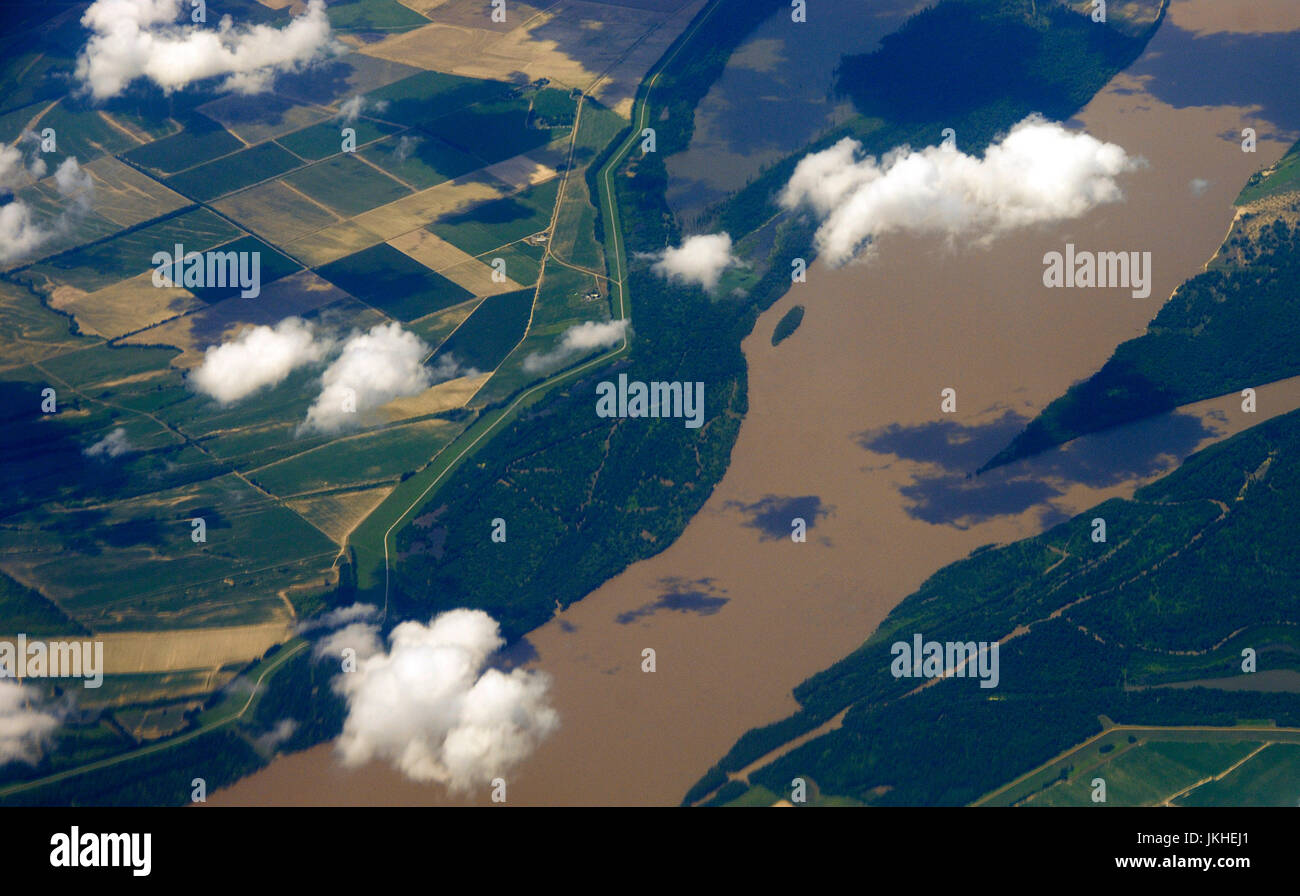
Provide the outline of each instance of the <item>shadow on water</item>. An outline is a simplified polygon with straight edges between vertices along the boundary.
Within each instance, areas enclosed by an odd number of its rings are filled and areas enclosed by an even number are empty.
[[[750,518],[743,525],[759,530],[761,540],[776,540],[789,536],[792,531],[792,521],[796,518],[804,519],[807,529],[814,528],[817,520],[833,512],[833,506],[824,504],[817,495],[795,496],[779,496],[770,494],[751,504],[734,501],[727,502],[726,508],[736,509]]]
[[[1257,109],[1260,117],[1280,127],[1295,130],[1300,127],[1300,90],[1295,89],[1300,80],[1300,32],[1247,34],[1223,32],[1201,36],[1177,27],[1167,20],[1159,36],[1162,52],[1147,54],[1127,72],[1140,79],[1153,97],[1176,108],[1199,106],[1238,106]],[[1197,65],[1186,65],[1187,58],[1197,58]]]
[[[705,577],[694,581],[674,578],[660,579],[660,585],[669,589],[655,600],[636,609],[616,615],[615,622],[626,625],[663,610],[702,615],[711,615],[718,612],[730,599],[718,596],[720,590],[713,583],[713,579]]]
[[[1024,418],[1010,411],[989,423],[966,426],[952,421],[933,421],[910,427],[894,425],[857,436],[858,444],[866,450],[928,465],[933,469],[920,473],[899,491],[910,503],[905,511],[916,520],[962,528],[999,516],[1016,515],[1040,506],[1042,525],[1052,525],[1070,517],[1054,500],[1076,485],[1100,489],[1166,472],[1217,432],[1194,414],[1170,413],[1080,438],[1060,448],[974,476],[972,472],[989,451],[1023,426]]]

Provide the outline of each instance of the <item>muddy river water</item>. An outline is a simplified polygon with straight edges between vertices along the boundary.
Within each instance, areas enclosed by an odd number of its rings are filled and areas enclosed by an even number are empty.
[[[1036,410],[1100,366],[1118,343],[1141,333],[1164,299],[1212,256],[1233,219],[1232,200],[1249,174],[1280,157],[1300,126],[1299,73],[1300,5],[1289,0],[1259,3],[1177,0],[1142,58],[1093,99],[1072,124],[1145,158],[1149,165],[1122,178],[1126,199],[1065,224],[1011,233],[983,249],[950,246],[938,239],[887,236],[871,262],[832,270],[819,264],[762,318],[746,342],[750,404],[725,477],[678,541],[654,558],[636,564],[530,635],[528,666],[546,671],[562,727],[509,775],[509,804],[677,804],[687,788],[749,728],[782,718],[796,708],[791,688],[856,648],[896,604],[936,570],[983,544],[1031,536],[1107,497],[1127,495],[1201,446],[1300,404],[1300,384],[1292,381],[1260,389],[1258,414],[1245,416],[1235,395],[1209,401],[976,478],[965,476],[1005,444]],[[488,792],[453,800],[440,787],[415,784],[379,762],[351,771],[339,767],[329,744],[286,757],[210,798],[210,804],[382,805],[488,801]],[[1044,289],[1042,255],[1068,242],[1092,250],[1151,251],[1154,283],[1149,299],[1134,299],[1126,289]],[[808,310],[799,331],[775,349],[769,339],[777,319],[796,302]],[[1241,152],[1242,128],[1258,129],[1258,153]],[[810,523],[806,544],[788,537],[795,515]],[[957,413],[940,414],[940,390],[957,391]],[[657,671],[641,672],[642,649],[657,650]]]

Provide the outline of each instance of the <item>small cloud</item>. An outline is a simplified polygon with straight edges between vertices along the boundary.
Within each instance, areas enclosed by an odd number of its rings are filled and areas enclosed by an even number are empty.
[[[360,95],[354,95],[339,105],[339,114],[335,117],[346,125],[352,125],[365,112],[381,113],[388,109],[388,100],[373,101]]]
[[[41,758],[53,740],[53,736],[60,723],[59,717],[52,709],[42,706],[42,701],[37,691],[13,681],[0,680],[0,767],[16,761],[34,766]]]
[[[117,427],[101,439],[85,449],[84,454],[88,457],[99,457],[116,458],[132,450],[126,434],[126,430],[122,427]]]
[[[1189,182],[1189,188],[1192,195],[1198,197],[1204,195],[1212,184],[1212,181],[1202,178],[1195,178]]]
[[[566,330],[555,348],[545,353],[531,353],[523,360],[524,371],[535,372],[556,367],[571,357],[600,348],[612,347],[625,339],[629,323],[627,318],[602,322],[588,321],[573,326]]]
[[[230,341],[207,348],[202,363],[189,374],[189,382],[198,391],[214,398],[223,405],[234,403],[261,389],[277,385],[298,367],[321,361],[332,346],[332,340],[320,337],[309,323],[298,317],[290,317],[282,320],[273,327],[262,325],[246,328]]]
[[[658,260],[651,266],[653,271],[671,281],[697,284],[710,291],[715,288],[724,270],[738,262],[731,253],[732,241],[728,233],[695,235],[686,239],[680,247],[668,247],[657,255]]]
[[[400,164],[405,162],[421,141],[421,138],[402,135],[399,139],[393,155],[394,161]]]

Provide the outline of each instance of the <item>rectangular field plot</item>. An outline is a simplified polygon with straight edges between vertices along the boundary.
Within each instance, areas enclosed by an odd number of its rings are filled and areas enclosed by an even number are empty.
[[[203,305],[193,294],[182,288],[154,287],[151,273],[144,273],[88,293],[72,290],[73,296],[57,295],[51,298],[51,306],[73,315],[82,331],[111,339],[146,329]]]
[[[507,195],[510,191],[507,185],[485,175],[480,171],[420,191],[356,217],[354,222],[386,239],[390,239],[450,215],[457,215],[469,208]]]
[[[285,619],[287,609],[269,585],[284,575],[284,583],[300,581],[304,569],[313,577],[324,577],[337,546],[295,513],[229,475],[112,503],[111,507],[93,511],[45,509],[32,517],[44,536],[39,543],[28,540],[29,551],[7,546],[3,558],[18,579],[34,582],[69,615],[95,631],[135,631],[195,627],[212,624],[241,625]],[[194,543],[190,521],[198,516],[206,521],[206,543]]]
[[[245,145],[215,121],[195,112],[183,119],[184,129],[180,132],[134,149],[124,155],[127,161],[163,175],[170,175],[241,149]]]
[[[367,104],[388,103],[377,116],[387,121],[407,125],[415,125],[428,122],[476,103],[497,102],[510,98],[514,89],[503,81],[478,79],[432,71],[424,71],[373,91],[366,95]]]
[[[1070,780],[1054,786],[1029,801],[1028,805],[1092,805],[1092,779],[1102,777],[1106,782],[1107,805],[1157,805],[1202,780],[1222,772],[1254,751],[1261,745],[1258,741],[1218,742],[1172,742],[1153,741],[1140,743],[1128,749],[1115,749],[1113,758],[1106,758],[1095,766],[1090,765],[1087,774],[1076,771]]]
[[[523,338],[530,318],[534,294],[534,290],[527,289],[485,298],[470,316],[442,345],[429,363],[436,367],[440,360],[450,355],[464,368],[472,368],[482,372],[494,370]]]
[[[359,153],[363,158],[417,189],[433,186],[482,167],[483,162],[417,130],[384,139],[367,147]]]
[[[232,252],[247,256],[257,252],[259,260],[260,281],[258,285],[259,289],[281,278],[302,270],[302,266],[290,259],[255,237],[247,236],[218,247],[217,251],[228,253]],[[197,297],[208,303],[218,302],[241,293],[241,286],[236,285],[188,287]]]
[[[1221,778],[1204,783],[1176,801],[1178,805],[1195,806],[1280,806],[1295,807],[1300,804],[1300,743],[1273,743]]]
[[[429,20],[410,8],[393,0],[352,0],[346,3],[336,0],[327,7],[327,12],[332,28],[340,32],[366,32],[399,33],[428,24]]]
[[[239,192],[213,203],[213,208],[226,215],[250,231],[277,245],[287,244],[310,233],[338,222],[342,219],[329,209],[279,180]]]
[[[288,175],[281,180],[312,199],[346,216],[356,215],[410,194],[409,189],[374,167],[348,153],[333,157]]]
[[[479,259],[469,255],[426,230],[418,229],[389,241],[390,245],[455,283],[474,295],[479,297],[518,290],[525,285],[510,278],[508,268],[500,273],[505,275],[495,278],[499,270],[491,265],[498,263],[496,257]],[[503,257],[500,262],[506,264]]]
[[[278,95],[304,103],[330,105],[355,95],[368,93],[384,86],[419,73],[418,68],[390,60],[353,52],[318,64],[303,72],[282,74],[277,78],[275,90]]]
[[[207,209],[197,208],[107,240],[54,256],[32,267],[30,271],[87,291],[93,291],[153,269],[152,256],[159,251],[173,252],[176,243],[181,243],[186,251],[202,251],[233,239],[241,234],[237,229]]]
[[[471,293],[389,245],[383,243],[316,269],[319,275],[365,302],[404,322],[410,321],[462,302],[473,297]]]
[[[465,424],[439,420],[430,420],[386,428],[338,439],[285,460],[250,472],[249,476],[265,489],[282,497],[300,496],[345,485],[395,481],[403,473],[419,467],[460,432]]]
[[[545,145],[567,134],[567,127],[537,127],[532,124],[527,100],[518,99],[502,102],[482,103],[452,113],[430,122],[426,127],[429,132],[456,148],[482,159],[489,164],[501,161]]]
[[[267,142],[185,171],[166,179],[168,185],[179,192],[200,201],[207,201],[276,176],[303,164],[294,155],[273,142]]]
[[[350,531],[393,491],[391,485],[355,490],[337,491],[310,496],[287,502],[289,506],[311,520],[337,543],[342,545]]]
[[[337,119],[321,122],[304,129],[277,138],[276,143],[305,160],[316,161],[340,153],[342,149],[343,138],[341,132],[344,127],[351,127],[355,133],[356,145],[358,149],[401,129],[396,125],[369,120],[363,117],[349,124]]]
[[[325,265],[384,241],[379,235],[349,219],[308,234],[284,246],[287,251],[307,265],[314,266]]]
[[[544,230],[549,227],[559,185],[558,179],[553,179],[512,196],[476,203],[442,218],[427,227],[430,231],[471,255],[478,255]]]
[[[303,128],[328,117],[329,113],[317,107],[297,104],[279,95],[265,94],[251,95],[230,94],[200,106],[201,112],[219,123],[248,145],[257,144]]]
[[[83,167],[92,174],[95,185],[93,207],[96,213],[123,227],[130,227],[162,215],[188,204],[188,200],[115,158],[104,156]]]

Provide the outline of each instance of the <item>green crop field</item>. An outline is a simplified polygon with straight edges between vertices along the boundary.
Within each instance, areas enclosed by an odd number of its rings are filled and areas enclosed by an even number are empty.
[[[461,212],[444,217],[425,228],[471,255],[479,255],[548,228],[559,188],[559,178],[554,178],[509,197],[480,203]]]
[[[342,128],[349,127],[355,131],[356,147],[361,148],[401,129],[396,125],[360,118],[348,125],[339,119],[321,122],[277,138],[275,142],[304,160],[315,161],[340,153],[343,142]]]
[[[348,152],[327,159],[285,176],[283,180],[309,197],[345,215],[356,215],[409,194],[410,189]]]
[[[531,127],[528,103],[520,98],[508,101],[481,103],[449,114],[428,123],[425,128],[445,142],[490,164],[521,154],[545,145],[567,134],[568,127]]]
[[[198,113],[193,113],[185,119],[183,131],[132,150],[123,156],[128,162],[150,169],[159,174],[170,175],[239,150],[243,145],[239,140],[214,121]]]
[[[29,271],[88,291],[92,291],[152,269],[152,256],[158,251],[173,252],[175,243],[182,244],[186,252],[206,250],[230,241],[241,235],[239,230],[205,208],[196,208],[144,227],[57,255],[31,267]]]
[[[471,367],[481,371],[494,370],[523,337],[532,306],[534,290],[526,289],[489,297],[483,300],[471,315],[440,347],[430,363],[435,366],[441,358],[451,354],[462,367]]]
[[[373,143],[359,153],[363,158],[404,182],[418,189],[430,187],[480,168],[483,164],[480,160],[452,147],[437,139],[417,131],[409,131]]]
[[[318,268],[317,273],[361,300],[404,322],[450,307],[473,297],[468,291],[385,243],[380,244]]]
[[[1294,807],[1300,804],[1300,743],[1274,743],[1219,780],[1207,782],[1176,801],[1178,805],[1195,806],[1281,806]]]
[[[303,164],[294,155],[272,142],[260,144],[219,159],[188,169],[164,180],[170,187],[199,201],[208,201],[281,174]]]

